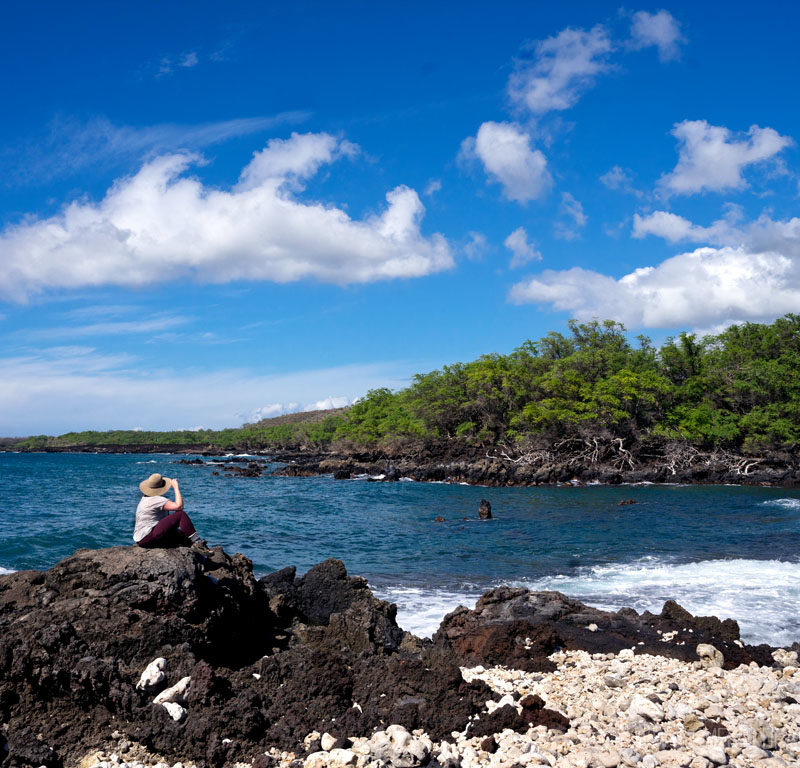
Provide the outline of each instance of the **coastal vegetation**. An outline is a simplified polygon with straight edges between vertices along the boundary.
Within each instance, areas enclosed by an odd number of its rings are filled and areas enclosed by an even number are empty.
[[[623,325],[614,321],[569,322],[567,333],[553,331],[535,341],[528,340],[508,354],[495,353],[414,376],[410,385],[402,390],[374,389],[348,409],[269,419],[234,429],[160,432],[144,431],[72,432],[57,437],[36,436],[5,445],[16,450],[60,450],[113,447],[147,450],[189,447],[213,450],[316,450],[399,449],[403,446],[435,439],[500,450],[510,457],[572,443],[583,451],[614,444],[622,462],[631,446],[644,447],[655,442],[751,455],[778,450],[792,450],[800,440],[800,315],[789,314],[769,324],[748,323],[731,326],[717,335],[680,334],[657,347],[644,335],[631,341]]]

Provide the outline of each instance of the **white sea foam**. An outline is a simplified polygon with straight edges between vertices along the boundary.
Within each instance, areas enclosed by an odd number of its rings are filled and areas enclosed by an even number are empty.
[[[411,632],[419,637],[430,637],[438,628],[444,616],[460,605],[472,608],[480,595],[481,589],[473,592],[451,591],[439,589],[424,589],[413,587],[391,587],[389,588],[373,588],[374,593],[380,598],[396,604],[398,609],[397,622],[403,629]]]
[[[778,645],[800,640],[800,618],[796,609],[800,601],[800,563],[772,560],[755,560],[745,559],[713,560],[679,564],[648,558],[633,563],[598,566],[578,570],[575,574],[559,575],[531,581],[514,582],[531,589],[555,589],[600,608],[614,611],[625,606],[659,613],[666,599],[674,599],[694,615],[715,615],[721,618],[735,618],[739,623],[744,641],[767,642]]]
[[[157,463],[156,460],[147,460],[143,461],[137,461],[136,463],[137,465],[146,464],[153,464]]]
[[[0,567],[0,575],[5,575],[10,574],[16,572],[12,569],[8,569],[1,566]]]
[[[779,499],[769,500],[760,503],[760,506],[777,507],[788,509],[800,509],[800,499],[792,498],[781,498]]]
[[[534,580],[509,581],[510,586],[520,586],[535,590],[557,590],[598,608],[615,611],[623,607],[660,612],[666,600],[673,599],[695,615],[712,615],[738,620],[744,641],[753,643],[766,642],[775,645],[787,645],[800,639],[800,616],[796,608],[800,603],[800,563],[771,560],[714,560],[679,564],[652,558],[645,558],[632,563],[596,566]],[[405,587],[395,587],[376,591],[379,596],[397,604],[399,625],[419,636],[429,636],[436,630],[444,615],[459,605],[472,607],[483,590],[454,591]]]

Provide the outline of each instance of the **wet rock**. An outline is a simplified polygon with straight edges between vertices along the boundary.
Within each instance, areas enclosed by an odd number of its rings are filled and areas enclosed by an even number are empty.
[[[695,649],[698,645],[711,644],[724,650],[724,666],[729,669],[755,661],[761,664],[773,664],[772,649],[765,645],[753,646],[740,643],[737,623],[730,620],[721,621],[715,617],[694,617],[673,601],[667,601],[660,616],[646,612],[641,615],[630,609],[612,613],[589,607],[558,592],[533,592],[520,588],[500,587],[484,593],[472,611],[461,607],[446,616],[433,638],[434,644],[452,649],[463,664],[468,666],[502,664],[526,671],[549,671],[553,665],[547,658],[557,647],[585,650],[594,653],[618,653],[625,649],[637,648],[635,652],[666,656],[692,662],[698,658]]]
[[[479,519],[484,520],[492,519],[492,511],[490,502],[486,499],[482,499],[479,504],[478,511]]]

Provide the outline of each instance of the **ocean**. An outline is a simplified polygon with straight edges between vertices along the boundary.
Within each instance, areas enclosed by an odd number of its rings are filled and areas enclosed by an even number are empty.
[[[183,465],[172,455],[34,454],[0,453],[0,573],[32,568],[45,569],[80,548],[132,544],[134,509],[140,497],[137,484],[153,472],[179,478],[187,510],[201,535],[230,553],[241,552],[252,560],[257,576],[293,564],[301,573],[328,556],[342,559],[350,574],[366,576],[375,594],[398,605],[398,624],[419,635],[431,635],[445,614],[459,605],[472,606],[483,591],[498,584],[556,590],[604,609],[632,608],[659,612],[665,600],[673,598],[692,613],[737,619],[745,641],[785,645],[800,639],[800,490],[725,486],[639,485],[571,487],[498,488],[406,481],[384,483],[355,479],[273,477],[267,473],[258,478],[214,476],[219,466]],[[491,502],[495,519],[479,522],[476,508],[483,497]]]

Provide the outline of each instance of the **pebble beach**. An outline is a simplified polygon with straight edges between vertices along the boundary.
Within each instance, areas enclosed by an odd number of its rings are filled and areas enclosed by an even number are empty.
[[[592,654],[582,651],[560,651],[549,656],[558,667],[551,673],[528,673],[500,666],[462,668],[465,680],[483,679],[502,698],[487,702],[487,712],[508,705],[521,711],[526,696],[539,695],[547,707],[563,713],[571,722],[564,734],[538,725],[521,734],[508,729],[494,735],[470,736],[473,724],[463,732],[453,732],[450,739],[434,742],[421,730],[410,732],[401,726],[389,724],[369,738],[347,739],[344,744],[330,735],[313,732],[306,739],[306,746],[319,748],[307,756],[274,750],[252,763],[287,768],[384,768],[408,768],[427,764],[453,768],[512,768],[516,766],[549,766],[553,768],[614,768],[618,766],[700,768],[728,765],[738,768],[780,768],[800,765],[800,675],[796,651],[776,650],[774,666],[742,665],[732,670],[722,670],[720,653],[710,645],[698,653],[702,660],[688,663],[625,649],[617,654]],[[194,763],[165,761],[126,739],[85,757],[79,768],[192,768]]]

